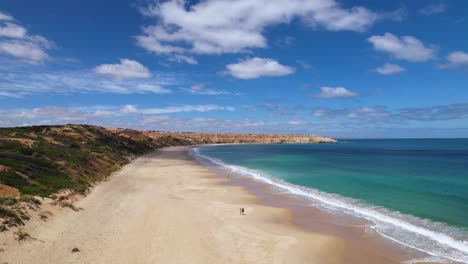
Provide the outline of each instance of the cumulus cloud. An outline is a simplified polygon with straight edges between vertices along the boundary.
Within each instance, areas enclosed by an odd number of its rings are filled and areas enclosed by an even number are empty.
[[[226,65],[227,70],[224,74],[228,74],[240,79],[253,79],[263,77],[279,76],[283,76],[288,75],[294,73],[294,68],[288,66],[282,65],[276,61],[272,59],[266,58],[261,58],[255,57],[255,58],[243,60],[237,63],[231,64]]]
[[[350,97],[354,97],[358,96],[358,93],[353,92],[343,87],[320,87],[321,92],[317,94],[316,94],[311,95],[314,97],[321,98],[325,98],[329,99],[331,98]]]
[[[109,77],[116,80],[133,79],[146,79],[151,77],[151,73],[145,66],[138,62],[133,60],[127,59],[120,59],[120,64],[103,64],[98,66],[94,69],[95,73]]]
[[[446,62],[447,63],[438,65],[441,68],[453,68],[464,67],[468,67],[468,53],[461,51],[455,51],[450,53],[446,56]]]
[[[334,0],[315,1],[301,0],[261,0],[257,1],[245,0],[232,1],[228,0],[206,0],[190,5],[188,1],[178,0],[161,2],[156,0],[152,5],[141,9],[144,15],[156,18],[157,23],[143,28],[142,34],[136,37],[137,44],[147,50],[159,54],[182,54],[186,53],[205,54],[237,53],[244,52],[253,48],[264,48],[268,46],[267,40],[264,33],[266,27],[279,24],[289,23],[295,19],[299,19],[311,27],[333,31],[349,30],[354,31],[364,31],[372,25],[379,19],[379,15],[363,7],[356,6],[348,9],[341,6]]]
[[[445,4],[441,2],[440,3],[430,4],[426,6],[419,10],[420,13],[424,15],[428,16],[445,12],[446,8]]]
[[[426,47],[421,41],[416,38],[412,36],[405,36],[399,37],[387,32],[383,36],[376,35],[367,39],[373,46],[375,50],[387,53],[399,59],[406,60],[412,62],[422,62],[427,61],[434,58],[436,52],[434,48]]]
[[[87,71],[61,71],[33,72],[23,71],[19,72],[13,71],[4,71],[0,73],[0,89],[1,91],[23,96],[39,93],[87,93],[91,92],[104,93],[116,93],[121,94],[142,93],[166,94],[173,92],[167,87],[177,85],[180,81],[178,76],[170,74],[160,74],[156,77],[151,77],[144,80],[127,79],[117,82],[91,74]]]
[[[405,71],[405,68],[395,64],[386,63],[386,64],[375,69],[376,72],[382,75],[391,75],[403,72]]]
[[[30,35],[26,28],[13,22],[15,18],[0,12],[0,53],[9,56],[22,60],[29,63],[40,63],[44,61],[49,57],[46,51],[54,46],[52,42],[39,35]]]

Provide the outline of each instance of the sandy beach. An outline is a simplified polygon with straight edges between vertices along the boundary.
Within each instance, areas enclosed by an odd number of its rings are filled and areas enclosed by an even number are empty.
[[[220,179],[216,174],[200,165],[187,154],[188,147],[174,147],[163,149],[135,160],[106,181],[96,186],[90,194],[74,204],[83,209],[77,212],[67,209],[56,213],[46,221],[34,220],[24,229],[33,238],[20,242],[16,241],[10,232],[0,233],[0,263],[18,264],[23,263],[231,263],[396,263],[392,259],[363,250],[353,245],[356,241],[333,235],[310,231],[292,224],[292,211],[260,203],[260,198],[248,192],[244,187],[227,185],[228,179]],[[246,215],[239,215],[239,207],[245,207]],[[71,252],[75,247],[80,251]]]

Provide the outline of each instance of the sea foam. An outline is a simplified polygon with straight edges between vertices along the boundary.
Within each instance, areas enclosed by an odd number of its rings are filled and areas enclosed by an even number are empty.
[[[443,224],[389,210],[385,208],[368,205],[356,200],[338,195],[326,193],[315,189],[294,185],[273,177],[263,172],[231,164],[226,163],[218,159],[201,154],[197,147],[190,152],[193,157],[202,163],[208,162],[228,169],[237,174],[242,175],[272,185],[276,188],[295,196],[303,198],[318,206],[332,213],[347,214],[367,219],[374,223],[370,228],[374,230],[383,237],[404,246],[426,253],[432,257],[423,260],[429,262],[452,263],[468,263],[468,250],[467,235],[459,229]],[[422,261],[420,260],[413,260],[405,263],[412,263]]]

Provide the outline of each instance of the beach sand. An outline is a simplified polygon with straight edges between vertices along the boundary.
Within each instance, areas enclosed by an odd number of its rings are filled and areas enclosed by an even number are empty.
[[[240,186],[227,185],[228,180],[219,178],[216,174],[200,165],[187,154],[188,147],[174,147],[163,149],[135,160],[106,181],[96,186],[89,195],[74,204],[84,209],[77,212],[69,209],[62,210],[44,222],[33,220],[24,230],[33,238],[19,243],[10,232],[0,233],[0,263],[18,264],[23,263],[232,263],[396,263],[392,259],[354,245],[355,241],[334,235],[310,231],[292,223],[292,211],[260,203],[261,199]],[[239,215],[239,207],[246,208],[246,215]],[[71,251],[78,247],[78,252]]]

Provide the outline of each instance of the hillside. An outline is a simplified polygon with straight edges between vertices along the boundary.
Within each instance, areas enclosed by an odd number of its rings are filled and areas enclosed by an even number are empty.
[[[329,138],[307,135],[272,135],[250,134],[217,134],[195,133],[175,133],[142,131],[127,129],[107,129],[102,127],[87,125],[66,125],[64,126],[40,126],[9,128],[0,128],[0,197],[10,196],[16,193],[44,196],[49,195],[63,189],[84,193],[91,184],[104,178],[134,158],[162,147],[168,146],[221,143],[308,143],[335,142]]]
[[[143,141],[138,141],[118,136],[104,128],[84,125],[69,125],[65,126],[42,126],[11,128],[0,128],[0,184],[11,186],[17,189],[23,194],[46,196],[63,189],[69,189],[83,193],[91,183],[102,179],[128,162],[132,158],[147,153],[155,148]]]

